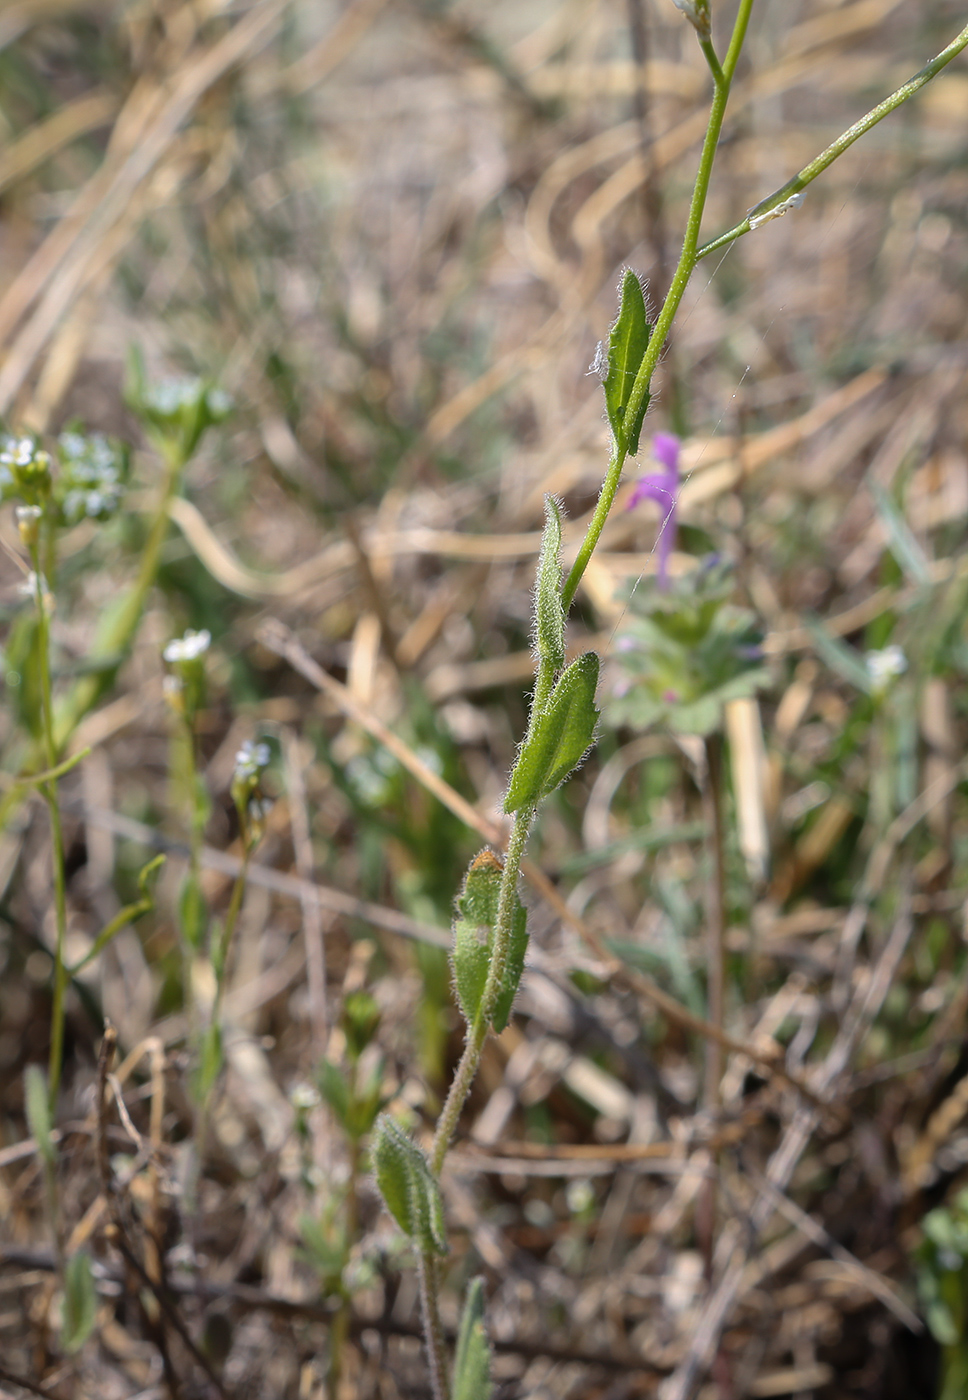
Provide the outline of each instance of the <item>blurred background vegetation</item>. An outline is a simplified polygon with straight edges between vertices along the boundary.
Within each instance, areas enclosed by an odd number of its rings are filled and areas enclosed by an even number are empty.
[[[117,520],[76,524],[62,540],[53,631],[55,689],[83,675],[99,618],[138,571],[163,468],[124,390],[133,347],[150,381],[185,373],[220,387],[235,405],[189,463],[136,642],[113,687],[69,741],[92,751],[63,781],[71,962],[137,892],[137,873],[158,848],[170,851],[152,913],[124,931],[70,988],[56,1174],[63,1230],[93,1258],[98,1320],[81,1345],[68,1347],[41,1160],[27,1145],[23,1071],[49,1054],[53,928],[48,817],[39,798],[6,805],[0,847],[0,1384],[53,1396],[397,1397],[429,1394],[406,1255],[365,1173],[367,1116],[385,1102],[420,1135],[431,1126],[461,1043],[446,952],[454,895],[481,838],[357,719],[364,712],[494,824],[527,709],[531,583],[546,491],[564,500],[574,548],[608,460],[608,435],[594,359],[629,264],[662,296],[677,254],[710,87],[693,31],[668,0],[250,0],[5,0],[0,6],[0,412],[9,430],[50,437],[75,424],[132,444],[132,486]],[[968,73],[961,60],[836,162],[795,210],[700,265],[660,370],[639,462],[659,428],[683,438],[676,575],[713,552],[732,567],[733,601],[758,619],[769,681],[725,712],[725,1027],[763,1055],[775,1044],[830,1104],[820,1113],[756,1059],[730,1055],[716,1112],[700,1101],[703,1040],[650,987],[703,1017],[708,825],[702,745],[669,729],[604,725],[595,755],[543,811],[530,853],[560,897],[530,888],[533,958],[511,1026],[490,1046],[443,1186],[454,1233],[443,1304],[450,1326],[467,1277],[484,1272],[499,1397],[653,1396],[672,1372],[717,1396],[955,1397],[968,1367],[963,1197],[968,1157],[968,811],[965,521],[968,517]],[[728,226],[948,42],[965,16],[954,0],[757,0],[706,211],[707,236]],[[194,1112],[179,899],[192,814],[179,773],[161,649],[187,628],[210,631],[206,699],[195,729],[207,800],[200,876],[207,906],[224,917],[241,840],[229,787],[242,741],[270,742],[270,810],[228,966],[224,1073],[191,1217],[183,1210]],[[584,580],[569,641],[603,651],[606,696],[622,685],[617,648],[632,582],[653,572],[659,505],[622,506]],[[163,1306],[104,1238],[94,1144],[96,1065],[105,1016],[135,1060],[125,1078],[128,1121],[111,1117],[116,1173],[129,1172],[130,1236],[162,1258]],[[37,717],[24,642],[23,553],[8,506],[0,518],[4,774],[9,785]],[[265,621],[277,618],[358,707],[356,719],[266,644]],[[716,1176],[716,1253],[698,1218],[708,1176]]]

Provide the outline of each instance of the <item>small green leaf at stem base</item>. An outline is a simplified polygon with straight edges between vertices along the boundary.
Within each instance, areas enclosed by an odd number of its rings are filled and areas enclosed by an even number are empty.
[[[520,751],[511,778],[503,810],[509,813],[535,803],[555,790],[579,764],[592,743],[599,715],[594,703],[599,674],[599,657],[593,653],[585,653],[570,665],[560,677],[543,712],[533,718],[531,730]]]
[[[484,1304],[483,1279],[477,1278],[470,1283],[460,1324],[455,1359],[453,1390],[453,1400],[489,1400],[494,1393],[490,1379],[490,1348],[484,1326]]]
[[[629,455],[637,455],[642,424],[649,401],[647,393],[632,420],[627,419],[627,410],[637,375],[647,350],[652,332],[648,319],[642,284],[638,276],[631,268],[627,268],[623,276],[619,314],[610,332],[605,375],[603,382],[607,414],[616,442],[624,445]]]
[[[377,1186],[390,1213],[421,1253],[444,1255],[447,1251],[442,1202],[438,1185],[422,1150],[388,1114],[381,1114],[376,1123],[371,1152]]]

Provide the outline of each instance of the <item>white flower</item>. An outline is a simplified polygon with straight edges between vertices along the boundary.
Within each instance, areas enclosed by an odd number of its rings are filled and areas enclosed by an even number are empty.
[[[235,775],[239,778],[257,778],[260,774],[269,764],[271,756],[269,745],[263,742],[257,743],[250,741],[244,741],[235,757]]]
[[[907,670],[908,663],[902,648],[895,643],[880,650],[869,651],[865,657],[865,665],[869,676],[875,688],[879,690],[886,688],[890,681]]]
[[[211,642],[211,633],[206,629],[199,631],[188,630],[181,639],[175,639],[168,643],[163,652],[163,657],[166,662],[172,664],[196,661],[208,650]]]

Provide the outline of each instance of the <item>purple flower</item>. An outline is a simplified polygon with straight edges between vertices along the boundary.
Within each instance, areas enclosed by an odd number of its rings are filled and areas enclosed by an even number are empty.
[[[639,477],[628,503],[628,510],[644,500],[654,501],[666,512],[660,527],[657,541],[658,557],[657,582],[663,592],[668,586],[668,561],[675,541],[677,492],[679,483],[678,459],[680,446],[679,439],[672,434],[658,433],[653,437],[653,455],[665,470]]]

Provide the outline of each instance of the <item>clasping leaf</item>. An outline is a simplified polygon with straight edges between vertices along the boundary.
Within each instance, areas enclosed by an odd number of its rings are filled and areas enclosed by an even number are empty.
[[[371,1151],[377,1186],[389,1211],[400,1227],[422,1253],[446,1254],[447,1249],[442,1202],[438,1185],[422,1150],[388,1114],[381,1114],[376,1123]]]
[[[626,414],[635,381],[647,349],[652,331],[648,319],[642,285],[636,273],[628,267],[623,277],[619,315],[610,332],[606,368],[603,384],[608,419],[617,443],[622,443],[631,457],[637,455],[641,430],[650,395],[647,391],[633,420],[627,421]]]
[[[592,743],[599,714],[594,703],[599,674],[599,657],[594,653],[585,653],[570,665],[560,677],[544,710],[533,718],[531,729],[520,751],[511,778],[503,809],[509,813],[536,802],[554,791],[579,764]]]
[[[491,851],[485,850],[473,859],[457,902],[457,917],[454,924],[454,945],[452,957],[456,992],[461,1009],[468,1025],[473,1025],[479,1010],[490,966],[498,914],[503,867],[500,861]],[[516,895],[511,937],[502,986],[492,1013],[491,1024],[498,1035],[506,1026],[523,971],[528,939],[526,910]]]

